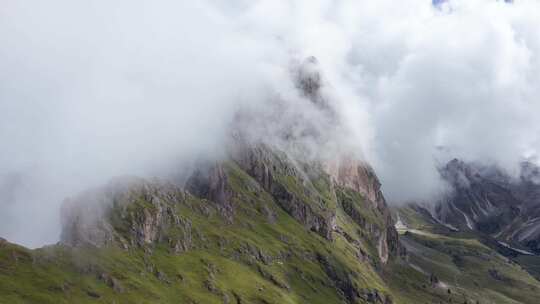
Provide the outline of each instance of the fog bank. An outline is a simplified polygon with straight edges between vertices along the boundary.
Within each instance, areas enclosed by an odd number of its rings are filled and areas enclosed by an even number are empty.
[[[496,163],[512,172],[523,157],[535,155],[539,147],[540,81],[540,3],[534,0],[498,1],[462,0],[440,1],[421,0],[401,1],[260,0],[256,1],[114,1],[24,1],[6,0],[0,12],[0,221],[0,236],[33,247],[57,241],[59,233],[59,207],[63,199],[118,175],[158,176],[172,174],[187,161],[200,156],[221,157],[229,129],[239,111],[261,117],[279,101],[287,111],[279,125],[298,118],[335,133],[326,134],[341,146],[353,149],[373,165],[382,180],[384,193],[391,203],[431,197],[444,187],[435,167],[450,158]],[[322,91],[339,118],[339,128],[321,116],[295,87],[292,70],[310,56],[317,57],[316,69],[322,73]],[[265,138],[274,131],[263,125],[254,125],[255,135]],[[312,152],[331,145],[310,144]]]

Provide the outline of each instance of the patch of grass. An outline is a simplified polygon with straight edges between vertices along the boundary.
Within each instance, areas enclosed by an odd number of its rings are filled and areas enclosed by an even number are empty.
[[[409,252],[409,264],[415,265],[416,271],[402,266],[396,266],[399,270],[390,274],[390,281],[395,290],[401,290],[401,297],[419,301],[419,295],[424,295],[424,301],[429,300],[449,301],[451,294],[454,301],[465,299],[490,303],[534,303],[540,291],[540,283],[520,267],[474,239],[462,239],[426,232],[421,233],[409,232],[401,237]],[[447,295],[441,294],[441,288],[432,286],[429,280],[430,274],[434,274],[451,293]],[[410,278],[416,277],[421,284],[415,284],[404,279],[404,276]]]

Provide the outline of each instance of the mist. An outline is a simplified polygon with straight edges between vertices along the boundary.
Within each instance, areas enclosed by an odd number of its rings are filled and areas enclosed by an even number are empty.
[[[540,3],[534,0],[498,1],[463,0],[439,1],[422,0],[400,1],[306,1],[153,1],[94,1],[90,2],[56,0],[47,2],[6,0],[0,10],[0,237],[32,247],[56,242],[60,233],[59,209],[63,199],[118,175],[163,176],[173,173],[194,157],[222,157],[230,126],[236,122],[239,111],[250,116],[252,136],[268,140],[276,130],[255,122],[275,119],[276,103],[285,113],[278,122],[283,126],[299,117],[322,130],[331,130],[329,143],[311,142],[309,149],[333,154],[332,145],[346,146],[373,165],[382,182],[385,195],[392,204],[433,197],[445,187],[435,168],[451,158],[493,163],[513,172],[522,158],[535,155],[539,147],[540,81]],[[310,56],[317,58],[316,70],[322,74],[322,93],[340,121],[327,120],[294,86],[292,70]]]

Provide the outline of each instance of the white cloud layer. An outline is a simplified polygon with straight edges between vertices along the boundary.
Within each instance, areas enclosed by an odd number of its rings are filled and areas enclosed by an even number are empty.
[[[492,0],[450,0],[434,6],[430,0],[392,1],[271,0],[141,1],[27,1],[5,0],[0,11],[0,235],[32,247],[56,241],[59,234],[59,205],[64,197],[121,174],[156,175],[196,155],[221,153],[227,129],[239,109],[260,109],[276,96],[289,102],[293,111],[310,113],[290,83],[290,63],[312,55],[317,58],[324,77],[324,91],[344,121],[345,136],[375,167],[383,183],[385,193],[392,203],[428,197],[443,187],[436,170],[437,163],[451,157],[497,163],[511,171],[524,155],[535,154],[540,147],[540,100],[540,2],[533,0],[516,0],[512,3]],[[318,117],[306,114],[307,119]]]

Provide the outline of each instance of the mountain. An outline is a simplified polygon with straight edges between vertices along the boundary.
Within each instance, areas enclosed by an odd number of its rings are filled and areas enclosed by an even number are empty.
[[[400,243],[407,251],[407,265],[430,280],[423,284],[424,291],[417,291],[419,295],[418,301],[405,301],[404,303],[524,303],[530,304],[537,303],[540,287],[538,279],[534,277],[538,272],[539,260],[537,256],[523,255],[515,256],[514,251],[502,246],[483,234],[473,231],[458,231],[448,227],[431,216],[426,210],[415,205],[401,206],[394,210],[398,219],[397,227],[400,233]],[[424,296],[420,296],[424,292],[429,292],[435,288],[443,289],[448,288],[448,294],[453,296],[440,301],[434,300],[426,301]],[[404,280],[409,281],[417,277],[409,271]],[[455,294],[461,292],[460,296]]]
[[[330,304],[377,303],[381,304],[454,303],[536,303],[540,290],[540,282],[511,260],[496,246],[486,245],[482,233],[462,234],[463,221],[455,220],[457,208],[444,206],[461,206],[466,215],[465,202],[438,206],[435,210],[417,205],[394,209],[388,207],[375,171],[359,156],[335,105],[324,91],[324,79],[313,56],[293,67],[291,80],[297,91],[292,98],[299,104],[289,109],[280,96],[272,100],[262,114],[256,109],[240,111],[231,127],[231,138],[219,153],[223,157],[200,160],[178,180],[146,179],[138,177],[119,177],[102,186],[66,199],[61,210],[62,232],[59,243],[32,250],[0,239],[0,303],[96,303],[285,304],[289,303]],[[491,233],[502,231],[518,217],[522,198],[487,183],[482,191],[496,194],[482,205],[483,210],[501,210],[486,215],[486,221],[471,222],[472,229],[479,227]],[[536,192],[516,187],[515,191],[526,197],[534,197]],[[453,172],[449,165],[448,176]]]
[[[349,159],[341,159],[332,163],[302,162],[274,148],[261,144],[240,149],[225,161],[200,163],[182,186],[161,180],[149,180],[133,177],[116,178],[103,187],[87,191],[65,201],[62,211],[63,234],[58,244],[32,250],[1,240],[0,245],[0,303],[322,303],[450,303],[494,299],[492,303],[531,303],[540,290],[540,283],[496,252],[474,240],[448,237],[410,229],[399,237],[375,173],[367,164]],[[429,261],[419,259],[419,252],[430,253]],[[452,277],[459,274],[469,281],[465,282]],[[499,286],[510,286],[503,290],[495,290]]]
[[[361,301],[376,303],[391,303],[392,296],[382,278],[381,270],[399,254],[397,233],[373,171],[364,164],[348,168],[338,165],[332,177],[320,166],[297,163],[284,154],[261,145],[246,150],[227,161],[200,165],[183,187],[156,180],[150,181],[138,178],[116,179],[106,186],[86,192],[65,202],[62,212],[63,226],[62,240],[59,244],[32,251],[4,242],[1,246],[2,257],[0,294],[5,302],[82,302],[89,301],[215,303],[354,303]]]
[[[522,162],[518,174],[514,176],[495,166],[469,163],[454,158],[440,170],[442,178],[450,185],[450,190],[435,202],[423,203],[413,203],[394,209],[395,214],[403,230],[433,233],[449,238],[463,237],[474,240],[507,258],[509,262],[517,265],[538,279],[540,278],[540,206],[540,169],[532,162]],[[412,246],[408,246],[406,238],[401,238],[404,247],[412,251]]]
[[[435,204],[429,207],[424,206],[437,220],[449,227],[459,230],[467,230],[476,231],[490,236],[505,246],[526,254],[540,254],[540,169],[531,162],[525,162],[521,164],[519,176],[513,177],[497,167],[468,163],[455,159],[441,169],[441,176],[451,185],[451,191]]]

